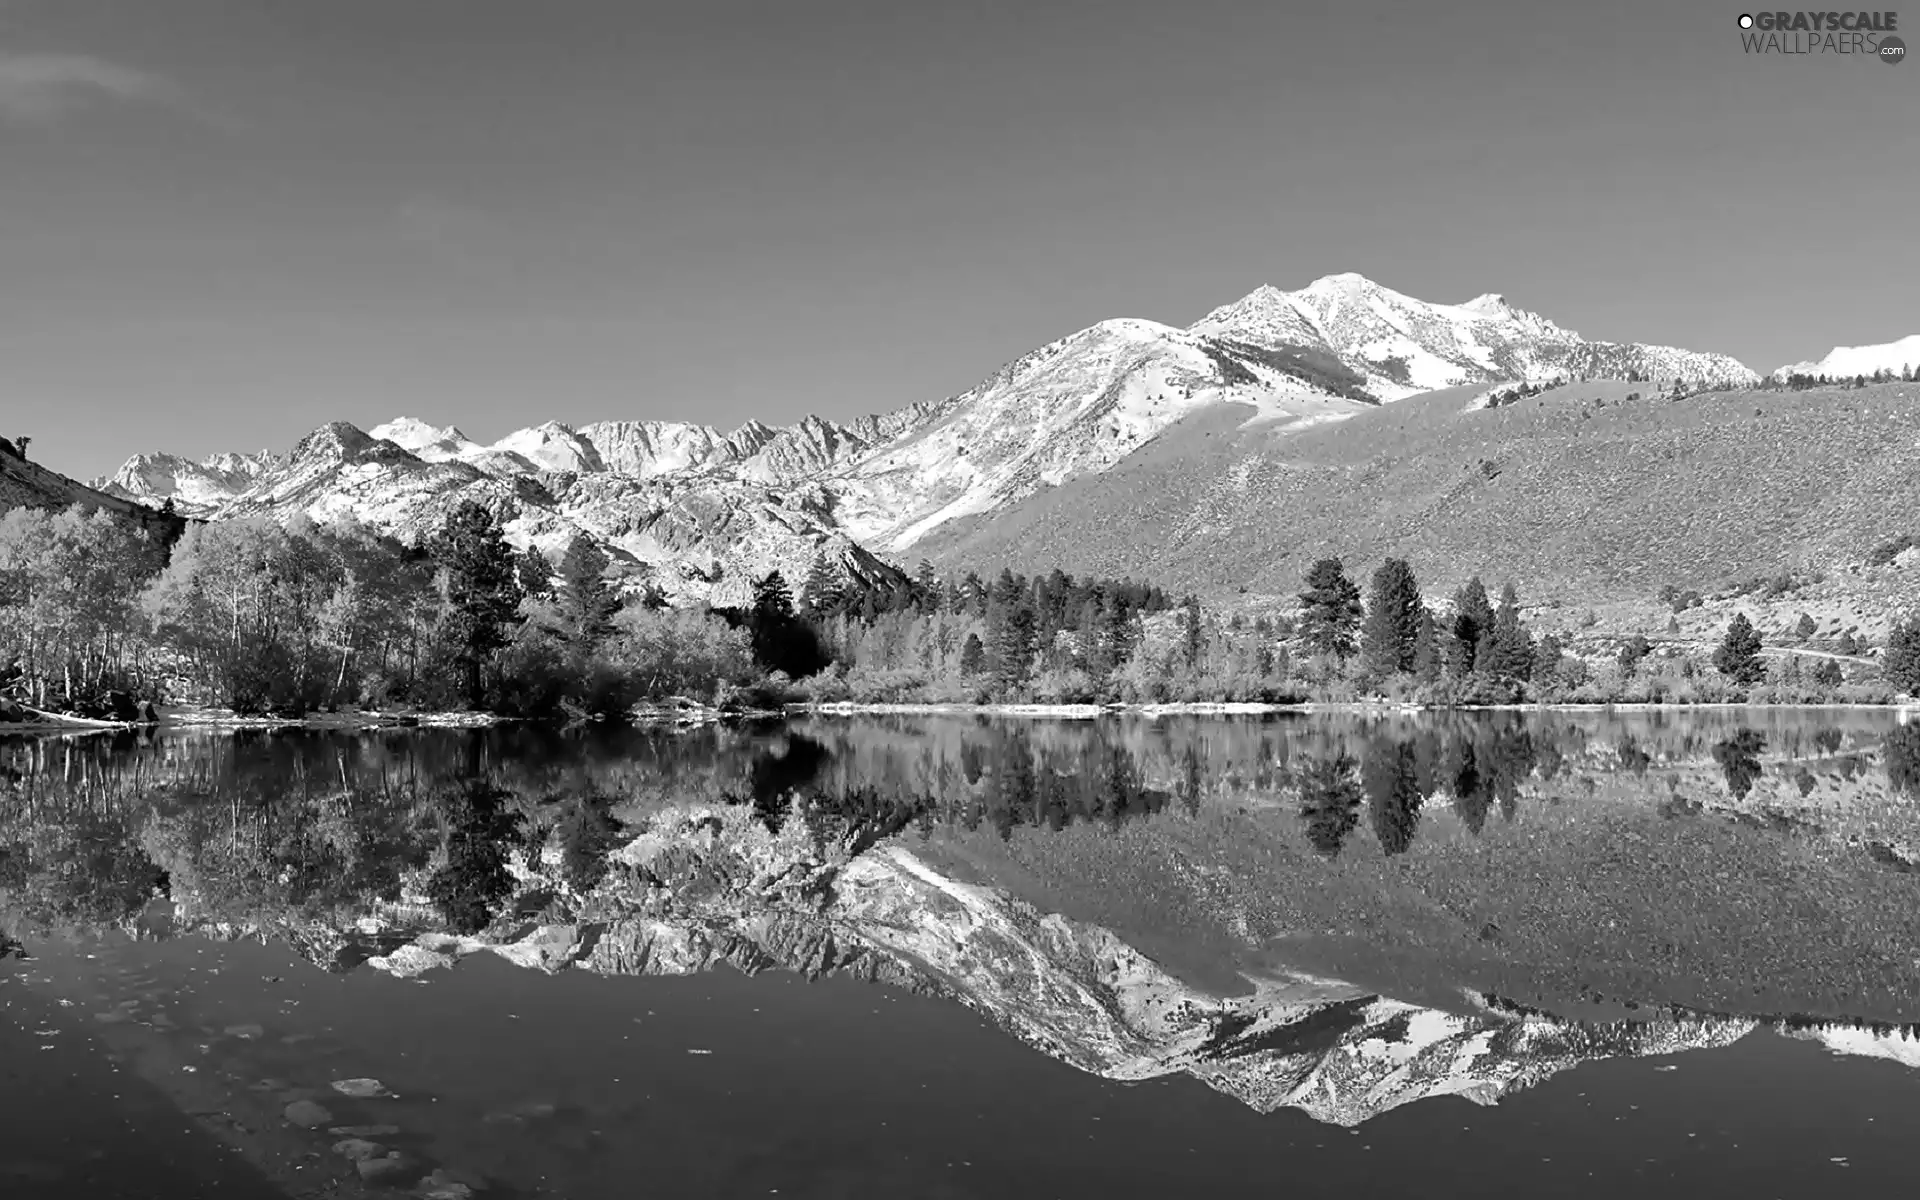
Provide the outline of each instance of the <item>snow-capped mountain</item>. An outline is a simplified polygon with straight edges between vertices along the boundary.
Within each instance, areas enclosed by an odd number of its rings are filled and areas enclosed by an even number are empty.
[[[1300,425],[1336,421],[1418,392],[1470,383],[1643,373],[1711,382],[1757,383],[1754,373],[1728,357],[1655,346],[1593,342],[1490,294],[1457,306],[1425,303],[1348,273],[1321,278],[1295,293],[1263,287],[1184,329],[1144,319],[1110,319],[1026,353],[959,395],[845,423],[809,416],[786,428],[752,421],[729,433],[698,424],[609,420],[576,427],[549,420],[484,445],[455,428],[404,416],[364,432],[344,424],[324,427],[288,456],[220,456],[197,465],[170,455],[138,455],[112,479],[112,495],[157,504],[169,497],[190,515],[345,514],[404,533],[468,494],[511,514],[515,540],[551,547],[584,532],[627,561],[649,563],[705,589],[761,551],[804,572],[814,547],[847,539],[884,553],[905,554],[928,533],[960,518],[988,514],[1073,478],[1105,472],[1183,417],[1223,402],[1245,406],[1253,420]],[[882,569],[871,559],[847,563],[859,575]]]
[[[1793,375],[1799,375],[1840,379],[1861,376],[1870,377],[1883,369],[1898,375],[1920,367],[1920,333],[1888,343],[1873,345],[1836,347],[1821,360],[1787,365],[1774,372],[1774,378],[1784,380]]]
[[[252,454],[220,453],[197,463],[172,454],[139,454],[128,460],[113,476],[92,481],[90,485],[106,494],[129,500],[158,502],[171,498],[182,515],[202,516],[251,487],[276,466],[275,456],[264,450]]]
[[[1590,341],[1540,315],[1514,307],[1504,296],[1489,293],[1458,305],[1427,303],[1388,289],[1355,273],[1326,276],[1293,293],[1265,287],[1206,316],[1192,330],[1242,338],[1257,344],[1311,347],[1334,355],[1366,379],[1366,387],[1385,401],[1464,384],[1513,381],[1540,382],[1566,376],[1623,377],[1632,370],[1660,379],[1682,378],[1707,383],[1756,384],[1759,376],[1732,358],[1670,347]]]
[[[840,517],[852,535],[888,550],[905,550],[929,530],[953,519],[986,512],[1078,475],[1106,470],[1182,417],[1209,405],[1235,401],[1273,419],[1341,419],[1374,403],[1340,362],[1222,339],[1137,318],[1106,321],[1010,362],[978,386],[931,408],[900,436],[825,480],[840,498]]]
[[[833,524],[823,497],[803,489],[783,493],[749,481],[712,482],[692,475],[669,480],[645,480],[606,471],[540,470],[524,455],[501,467],[511,452],[483,447],[434,461],[340,421],[309,434],[252,487],[228,499],[209,515],[215,519],[306,515],[319,521],[353,519],[410,541],[432,534],[461,502],[476,502],[495,514],[515,546],[537,546],[555,561],[581,536],[601,545],[632,579],[649,578],[670,596],[730,605],[747,601],[753,578],[774,567],[798,581],[822,555],[836,562],[846,577],[874,582],[898,580],[898,574],[844,536]],[[576,431],[556,426],[528,431],[517,442],[531,454],[562,462],[577,452],[585,465],[599,465],[598,453]],[[450,434],[429,438],[424,450],[437,454],[459,440],[457,431],[435,431],[411,421],[402,430]]]

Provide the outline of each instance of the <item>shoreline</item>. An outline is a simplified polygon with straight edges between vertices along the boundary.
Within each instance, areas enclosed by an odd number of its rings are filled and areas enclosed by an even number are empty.
[[[1859,702],[1801,703],[1726,702],[1669,704],[1651,702],[1539,703],[1486,705],[1433,705],[1405,702],[1306,702],[1295,704],[1248,702],[1189,702],[1143,705],[1113,704],[1054,704],[874,703],[836,702],[788,705],[787,715],[834,716],[894,715],[974,715],[1039,717],[1059,719],[1091,719],[1104,716],[1243,715],[1407,714],[1461,712],[1681,712],[1707,710],[1803,711],[1808,710],[1920,712],[1920,700],[1879,704]]]
[[[779,710],[707,711],[608,723],[656,728],[817,717],[902,716],[973,716],[1059,720],[1094,720],[1110,717],[1246,716],[1319,715],[1402,716],[1442,713],[1509,712],[1570,713],[1740,711],[1836,711],[1888,712],[1905,721],[1920,710],[1920,700],[1880,704],[1857,702],[1805,703],[1732,703],[1663,704],[1648,702],[1477,705],[1429,705],[1395,702],[1308,702],[1288,704],[1254,702],[1187,702],[1156,704],[974,704],[959,702],[901,703],[822,702],[790,704]],[[114,722],[41,714],[45,720],[0,724],[0,736],[84,735],[119,732],[266,731],[308,730],[352,732],[416,729],[485,729],[526,719],[471,712],[403,713],[329,713],[302,718],[245,717],[213,710],[165,710],[157,723]]]
[[[100,720],[39,712],[35,721],[0,723],[0,736],[15,734],[87,734],[138,731],[152,732],[246,730],[278,731],[295,729],[365,731],[384,729],[435,728],[486,728],[519,720],[485,713],[463,712],[375,712],[359,711],[317,714],[301,718],[238,715],[227,711],[162,706],[157,722],[132,722]]]

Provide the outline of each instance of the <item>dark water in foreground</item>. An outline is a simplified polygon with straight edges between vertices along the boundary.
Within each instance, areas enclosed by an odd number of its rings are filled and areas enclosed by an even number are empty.
[[[0,919],[23,955],[0,961],[0,1195],[351,1195],[367,1184],[337,1145],[355,1135],[406,1156],[387,1183],[423,1195],[934,1197],[1319,1193],[1815,1196],[1890,1191],[1920,1170],[1910,1133],[1920,1100],[1920,889],[1915,730],[1882,713],[1746,716],[1106,722],[848,721],[675,734],[494,731],[0,742]],[[815,821],[879,862],[898,848],[973,907],[947,909],[883,876],[841,878],[825,918],[839,942],[709,866],[660,876],[645,908],[606,900],[606,853],[690,802],[778,823],[796,793]],[[401,946],[467,932],[508,948],[409,976]],[[1148,1012],[1182,1000],[1222,1006],[1193,1028]],[[534,928],[572,930],[567,954],[526,954]],[[286,1119],[302,1099],[329,1110],[311,1131]],[[394,1095],[350,1097],[332,1083],[365,1077]]]

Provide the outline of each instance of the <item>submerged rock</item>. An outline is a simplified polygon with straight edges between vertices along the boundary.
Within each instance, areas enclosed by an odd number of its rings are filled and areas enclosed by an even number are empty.
[[[378,1143],[360,1138],[349,1138],[336,1143],[332,1147],[333,1152],[355,1162],[386,1157],[387,1148]]]
[[[430,1175],[420,1180],[412,1190],[412,1194],[422,1200],[470,1200],[475,1190],[467,1184],[451,1177],[445,1170],[436,1170]]]
[[[333,1081],[331,1085],[334,1091],[349,1097],[362,1099],[373,1098],[389,1098],[393,1095],[380,1080],[369,1078],[354,1078]]]
[[[396,1151],[389,1151],[386,1156],[360,1159],[356,1163],[356,1168],[362,1180],[367,1182],[393,1185],[419,1168],[417,1163]]]
[[[285,1118],[291,1123],[305,1128],[316,1129],[329,1125],[333,1120],[333,1114],[323,1106],[313,1101],[302,1099],[288,1104],[283,1111]]]

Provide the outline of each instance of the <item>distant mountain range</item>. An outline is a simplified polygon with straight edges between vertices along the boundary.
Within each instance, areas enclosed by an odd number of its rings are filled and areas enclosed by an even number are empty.
[[[1772,374],[1774,378],[1784,380],[1796,375],[1841,379],[1862,376],[1871,376],[1882,370],[1898,375],[1920,366],[1920,333],[1885,344],[1835,348],[1826,356],[1818,361],[1797,363],[1782,367]]]
[[[1313,435],[1349,444],[1377,419],[1345,424],[1413,397],[1459,389],[1467,402],[1502,384],[1645,377],[1649,394],[1676,379],[1701,387],[1752,387],[1760,376],[1730,357],[1662,346],[1592,341],[1490,293],[1458,305],[1421,302],[1354,274],[1333,274],[1291,293],[1264,286],[1183,329],[1142,319],[1109,319],[1015,359],[963,394],[845,423],[809,417],[785,428],[750,422],[730,432],[676,421],[606,421],[576,427],[549,421],[483,445],[458,430],[403,417],[365,431],[338,421],[316,430],[288,452],[226,453],[198,462],[163,453],[140,454],[92,487],[107,496],[204,518],[350,515],[406,538],[428,531],[458,502],[475,499],[501,516],[513,541],[558,555],[577,536],[600,543],[634,581],[650,576],[672,597],[736,603],[768,566],[801,577],[823,555],[854,577],[882,581],[924,555],[943,565],[997,568],[1015,531],[1026,531],[1034,506],[1058,508],[1061,490],[1096,488],[1118,467],[1148,462],[1181,427],[1257,431],[1268,442]],[[1155,574],[1159,546],[1138,537],[1102,560],[1122,573]],[[1294,508],[1258,518],[1294,527],[1302,514]],[[1073,518],[1106,522],[1115,514],[1096,505]],[[1172,480],[1179,494],[1222,479]],[[1366,516],[1339,502],[1345,529]],[[1133,472],[1134,487],[1168,482]]]

